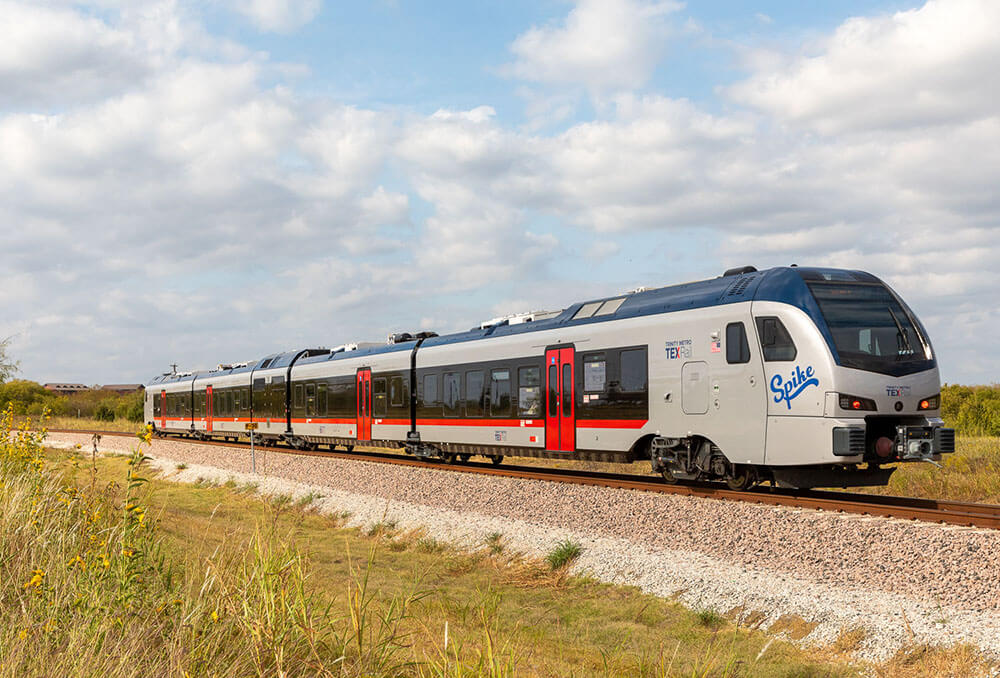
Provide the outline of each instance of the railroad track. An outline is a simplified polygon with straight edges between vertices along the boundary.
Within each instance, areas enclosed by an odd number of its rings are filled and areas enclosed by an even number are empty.
[[[498,466],[487,463],[470,462],[461,464],[450,464],[430,462],[388,452],[304,451],[285,446],[262,448],[280,453],[396,464],[424,468],[438,468],[459,472],[636,490],[769,505],[790,507],[995,529],[1000,529],[1000,505],[818,490],[795,490],[779,488],[759,488],[748,491],[737,491],[705,483],[668,485],[658,477],[543,467],[510,465]],[[131,433],[89,430],[49,429],[49,433],[67,433],[91,435],[134,437]],[[249,442],[205,441],[185,438],[177,440],[194,444],[249,448]]]

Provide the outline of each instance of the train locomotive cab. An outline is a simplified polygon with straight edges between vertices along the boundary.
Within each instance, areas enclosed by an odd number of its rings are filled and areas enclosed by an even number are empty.
[[[954,430],[944,427],[940,415],[940,381],[935,355],[926,331],[912,310],[882,281],[866,272],[826,269],[784,269],[798,276],[795,306],[774,301],[754,301],[753,312],[763,359],[768,397],[767,439],[765,461],[778,485],[795,487],[885,485],[896,467],[887,465],[902,462],[934,462],[954,450]],[[758,296],[768,296],[765,284]]]

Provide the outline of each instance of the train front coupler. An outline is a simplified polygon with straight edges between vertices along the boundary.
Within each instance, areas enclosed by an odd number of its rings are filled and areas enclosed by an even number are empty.
[[[896,436],[893,444],[896,455],[901,461],[923,461],[934,463],[943,454],[949,454],[955,451],[955,430],[938,425],[931,424],[922,426],[904,425],[896,426]]]

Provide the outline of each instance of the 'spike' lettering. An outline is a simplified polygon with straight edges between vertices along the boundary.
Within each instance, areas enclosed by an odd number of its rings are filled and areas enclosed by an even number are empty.
[[[796,366],[787,380],[779,374],[773,376],[770,383],[770,389],[774,394],[773,398],[775,403],[785,402],[787,409],[791,410],[791,401],[797,397],[809,386],[819,386],[819,380],[814,375],[814,366],[807,366],[804,371],[800,366]]]

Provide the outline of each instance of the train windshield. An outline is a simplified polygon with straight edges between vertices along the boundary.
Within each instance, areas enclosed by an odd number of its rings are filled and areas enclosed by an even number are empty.
[[[808,286],[818,303],[829,328],[842,366],[898,376],[929,369],[934,366],[931,347],[920,326],[891,291],[881,284],[830,282],[809,282]]]

